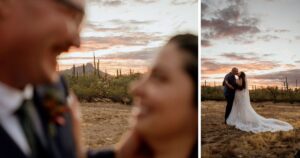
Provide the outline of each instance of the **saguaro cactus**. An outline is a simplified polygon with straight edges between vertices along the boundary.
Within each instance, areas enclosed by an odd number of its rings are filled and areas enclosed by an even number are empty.
[[[99,67],[100,63],[98,58],[97,67],[97,74],[100,79],[100,71]]]
[[[83,64],[83,76],[85,76],[85,64]]]
[[[94,66],[93,64],[94,68],[94,75],[96,75],[96,63],[95,52],[93,55],[93,60]]]
[[[76,72],[75,68],[75,64],[73,64],[72,73],[72,77],[75,77],[75,70]]]
[[[289,88],[288,81],[287,82],[287,77],[285,78],[286,80],[285,79],[286,90],[290,89]]]

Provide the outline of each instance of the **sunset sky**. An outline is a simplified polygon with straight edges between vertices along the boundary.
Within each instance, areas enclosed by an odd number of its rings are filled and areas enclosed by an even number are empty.
[[[87,13],[82,33],[82,44],[80,49],[71,49],[70,53],[63,53],[58,59],[60,70],[71,68],[74,63],[77,67],[85,63],[93,62],[93,53],[95,53],[96,58],[100,60],[100,68],[103,72],[106,69],[109,73],[114,74],[116,70],[121,68],[124,74],[132,68],[135,72],[145,72],[158,51],[172,35],[179,33],[185,33],[187,32],[197,34],[198,26],[198,7],[197,0],[87,0],[87,5],[86,9]]]
[[[202,49],[202,81],[212,82],[215,81],[220,83],[225,75],[230,71],[233,66],[238,67],[240,71],[245,71],[248,76],[249,84],[266,85],[282,85],[283,78],[287,75],[290,85],[295,85],[296,79],[298,79],[298,87],[300,84],[300,53],[300,1],[298,0],[207,0],[203,0],[201,4],[201,33],[202,37],[201,41]]]

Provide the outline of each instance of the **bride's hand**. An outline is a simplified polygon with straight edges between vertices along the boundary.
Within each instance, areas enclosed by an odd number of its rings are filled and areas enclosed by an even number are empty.
[[[116,158],[136,158],[138,153],[138,149],[140,144],[139,139],[140,139],[138,134],[134,129],[133,131],[129,131],[122,137],[120,142],[116,145],[115,149],[116,153]]]
[[[116,158],[149,158],[149,155],[146,155],[141,152],[141,147],[143,146],[143,142],[141,137],[135,129],[128,131],[122,138],[120,142],[116,145],[115,149],[116,153]]]

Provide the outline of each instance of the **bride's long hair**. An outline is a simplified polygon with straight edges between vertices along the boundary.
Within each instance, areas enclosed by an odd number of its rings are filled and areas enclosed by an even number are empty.
[[[246,89],[246,74],[242,71],[239,76],[239,79],[242,79],[242,87],[241,85],[242,89]]]
[[[188,61],[185,61],[185,63],[184,68],[186,73],[192,80],[194,85],[193,96],[195,110],[198,110],[198,36],[197,36],[190,34],[182,34],[184,35],[179,35],[175,36],[170,39],[169,43],[173,42],[177,44],[182,51],[181,52],[189,56]],[[193,148],[191,149],[190,158],[197,158],[198,156],[198,134],[197,136]]]

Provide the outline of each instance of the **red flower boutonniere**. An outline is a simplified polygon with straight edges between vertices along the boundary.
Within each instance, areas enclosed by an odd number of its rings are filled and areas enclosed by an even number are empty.
[[[63,126],[66,124],[66,120],[65,118],[67,113],[71,112],[70,111],[69,107],[67,105],[67,99],[63,92],[59,91],[56,89],[50,89],[52,88],[46,90],[48,91],[45,93],[44,100],[43,99],[44,106],[48,114],[49,126],[49,132],[53,137],[56,133],[56,127],[59,126]]]
[[[65,125],[65,119],[64,114],[68,112],[69,112],[69,108],[65,105],[59,105],[56,100],[51,99],[50,101],[50,99],[45,101],[45,106],[47,110],[49,115],[49,119],[50,123],[53,123],[57,125],[61,126]]]
[[[39,99],[41,105],[44,109],[46,113],[46,116],[48,120],[48,132],[53,138],[56,134],[56,131],[61,127],[67,124],[66,119],[68,116],[67,114],[72,112],[70,111],[68,104],[68,95],[69,97],[68,87],[66,82],[63,76],[60,76],[58,82],[50,84],[37,86],[36,91],[37,99]]]

